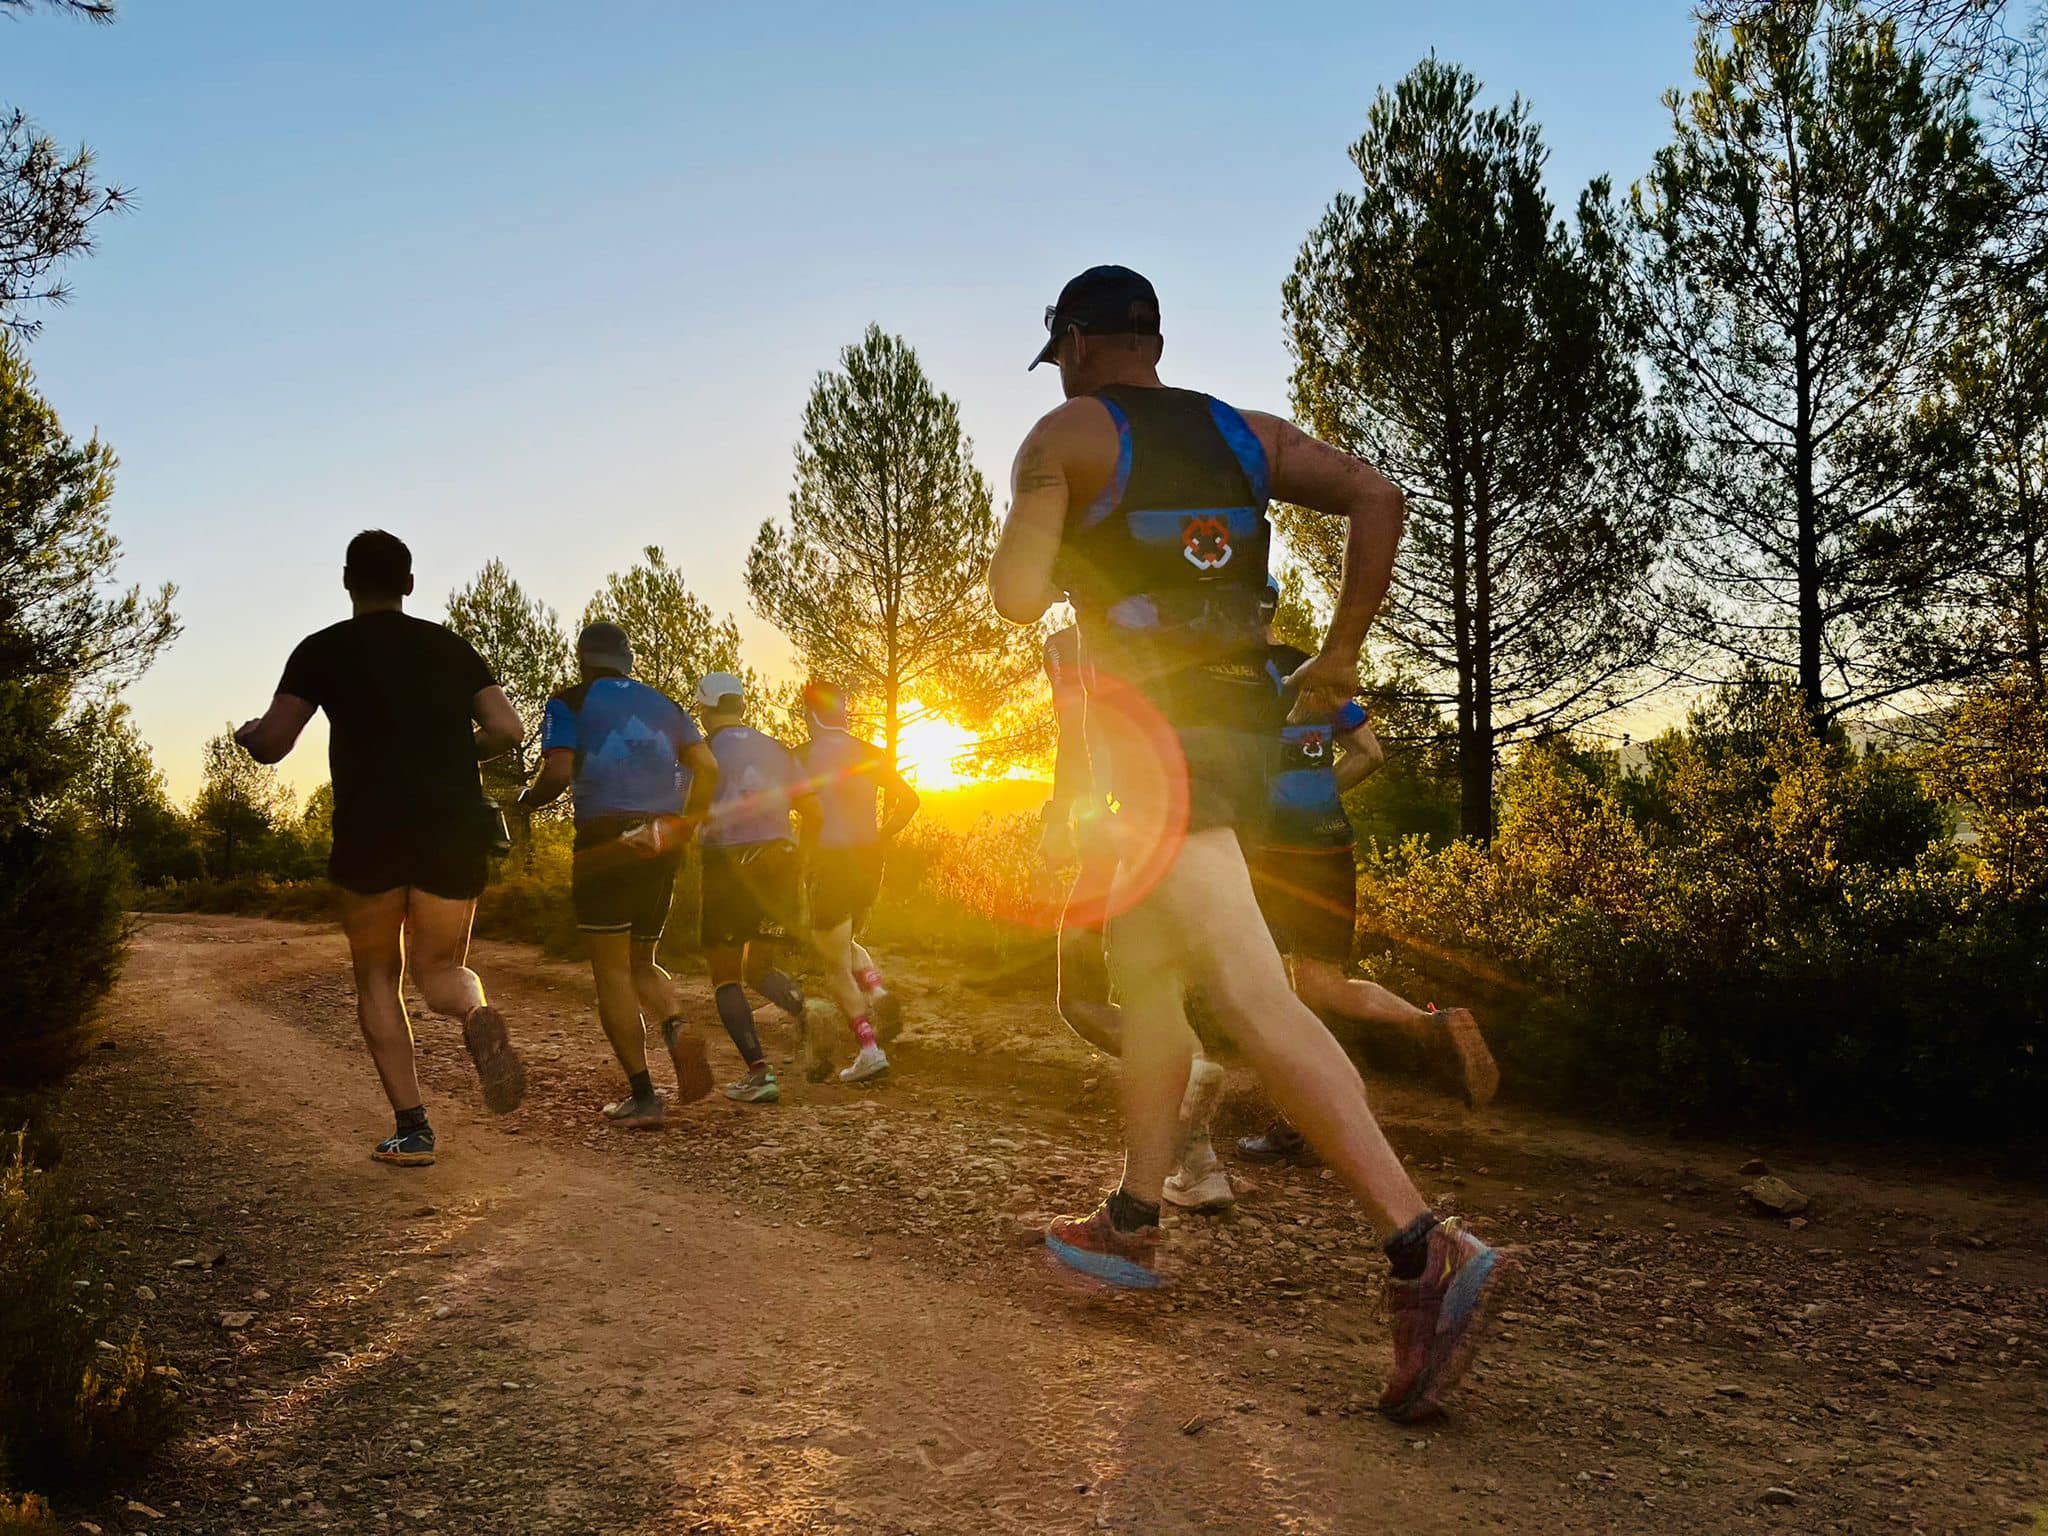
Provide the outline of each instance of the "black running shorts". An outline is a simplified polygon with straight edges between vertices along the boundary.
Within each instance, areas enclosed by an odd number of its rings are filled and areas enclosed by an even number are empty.
[[[1257,900],[1278,949],[1299,959],[1321,960],[1341,967],[1349,965],[1356,927],[1357,873],[1351,848],[1303,850],[1262,849],[1252,855],[1249,866]]]
[[[410,828],[397,827],[338,835],[330,853],[329,876],[335,884],[354,894],[369,896],[405,887],[450,900],[476,900],[487,883],[489,868],[485,831],[479,816],[460,816],[439,825]]]
[[[878,898],[884,871],[884,850],[879,843],[864,846],[816,848],[811,855],[810,920],[813,930],[824,931],[850,921],[859,928]]]
[[[572,900],[578,929],[590,933],[627,933],[636,941],[650,945],[659,941],[665,928],[682,853],[680,849],[647,858],[615,842],[577,851],[572,868]]]
[[[795,845],[785,841],[738,845],[707,845],[702,848],[702,877],[700,943],[704,949],[739,947],[758,939],[784,939],[796,925],[800,885],[800,861]]]

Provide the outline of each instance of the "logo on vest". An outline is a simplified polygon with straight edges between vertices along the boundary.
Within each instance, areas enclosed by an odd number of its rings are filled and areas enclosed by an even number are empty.
[[[1228,564],[1233,554],[1227,521],[1222,517],[1203,516],[1190,519],[1183,529],[1184,557],[1199,570],[1210,571],[1218,570]]]

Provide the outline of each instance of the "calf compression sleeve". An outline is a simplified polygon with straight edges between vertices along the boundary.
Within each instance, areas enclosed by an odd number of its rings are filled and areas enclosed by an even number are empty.
[[[802,991],[790,976],[776,968],[763,974],[756,983],[756,991],[793,1018],[802,1018],[805,1000]]]
[[[765,1057],[742,986],[737,983],[726,983],[716,989],[716,1006],[721,1020],[735,1046],[750,1068],[764,1065]]]

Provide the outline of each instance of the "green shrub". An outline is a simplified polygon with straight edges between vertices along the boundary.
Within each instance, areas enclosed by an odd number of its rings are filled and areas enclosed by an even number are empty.
[[[2038,943],[2048,899],[2009,895],[1973,877],[1942,834],[1946,817],[1909,765],[1811,734],[1794,699],[1740,690],[1657,742],[1641,775],[1555,745],[1527,750],[1503,777],[1499,835],[1489,849],[1462,842],[1436,851],[1412,839],[1366,860],[1361,917],[1377,975],[1430,996],[1480,1006],[1512,1081],[1539,1099],[1624,1112],[1798,1123],[1847,1130],[2004,1139],[2040,1134],[2032,1106],[2048,1084],[2048,976]]]
[[[119,1347],[101,1349],[100,1342],[117,1336],[101,1295],[89,1285],[75,1218],[54,1183],[54,1175],[30,1165],[18,1135],[0,1167],[0,1485],[46,1492],[101,1489],[133,1472],[176,1428],[178,1414],[169,1383],[154,1354],[133,1330]],[[34,1529],[38,1500],[0,1504],[22,1529]]]
[[[118,973],[124,935],[123,900],[127,884],[126,863],[111,846],[85,832],[67,818],[55,817],[0,835],[0,993],[7,1001],[0,1018],[0,1087],[33,1087],[55,1081],[76,1064],[92,1044],[94,1011]]]
[[[1050,984],[1053,949],[1052,931],[1061,891],[1037,858],[1039,826],[1034,816],[985,816],[967,832],[915,821],[891,848],[880,900],[869,925],[869,937],[895,948],[948,955],[978,968],[988,981],[1008,980],[1020,984]]]

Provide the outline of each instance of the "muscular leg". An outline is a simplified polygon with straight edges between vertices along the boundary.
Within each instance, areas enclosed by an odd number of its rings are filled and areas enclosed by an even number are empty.
[[[1171,916],[1154,896],[1118,918],[1110,962],[1119,995],[1129,1000],[1120,1010],[1121,1081],[1126,1127],[1126,1159],[1122,1188],[1132,1197],[1154,1204],[1159,1203],[1164,1182],[1177,1163],[1180,1107],[1198,1045],[1186,1017]]]
[[[631,940],[627,933],[586,933],[603,1029],[629,1080],[647,1071],[641,1000],[634,973]]]
[[[1114,878],[1114,861],[1102,869],[1086,863],[1077,874],[1062,912],[1057,942],[1056,1004],[1064,1021],[1086,1042],[1112,1056],[1122,1055],[1120,1009],[1111,1000],[1110,976],[1103,935],[1101,909]]]
[[[1316,1011],[1378,1028],[1381,1032],[1415,1047],[1428,1047],[1433,1027],[1430,1014],[1383,987],[1364,979],[1347,977],[1340,967],[1326,960],[1298,957],[1295,968],[1295,991],[1302,1001]]]
[[[631,975],[642,1018],[660,1023],[677,1016],[680,1005],[672,975],[659,965],[656,957],[658,942],[635,939],[631,941],[630,956]]]
[[[849,1024],[867,1016],[869,1010],[865,995],[856,981],[852,918],[848,918],[828,929],[813,933],[813,941],[821,962],[827,990]]]
[[[1384,1233],[1399,1233],[1428,1209],[1371,1113],[1361,1075],[1327,1028],[1289,988],[1283,964],[1258,911],[1243,856],[1233,833],[1224,828],[1191,834],[1145,908],[1158,909],[1166,921],[1148,926],[1177,944],[1183,976],[1200,984],[1216,1009],[1220,1023],[1249,1058],[1276,1103],[1347,1186]]]
[[[415,1062],[413,1038],[401,993],[404,964],[404,931],[407,891],[402,888],[367,896],[341,890],[342,925],[350,947],[355,983],[359,1026],[393,1111],[414,1109],[422,1103]]]
[[[461,1022],[486,1002],[482,982],[466,963],[476,901],[455,900],[412,889],[406,903],[405,926],[417,983],[430,1009]]]

